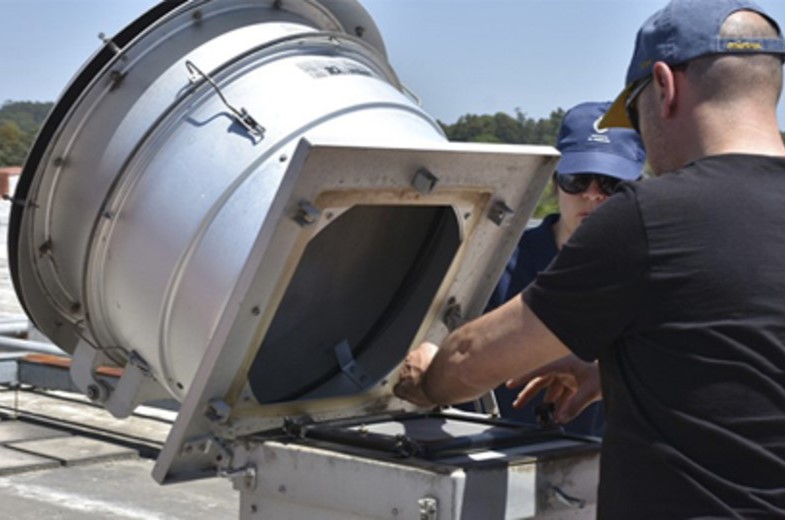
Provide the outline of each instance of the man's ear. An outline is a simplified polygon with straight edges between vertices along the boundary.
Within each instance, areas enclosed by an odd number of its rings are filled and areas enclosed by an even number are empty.
[[[676,109],[676,91],[677,87],[673,71],[668,65],[663,62],[656,62],[653,67],[653,81],[656,99],[659,107],[661,118],[666,119],[672,117]]]

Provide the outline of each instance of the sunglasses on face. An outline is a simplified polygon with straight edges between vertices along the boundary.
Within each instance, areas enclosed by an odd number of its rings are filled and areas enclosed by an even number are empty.
[[[652,80],[654,76],[650,75],[638,81],[639,82],[632,90],[625,104],[625,110],[634,130],[640,134],[639,121],[639,113],[636,104],[637,99],[645,88]]]
[[[583,193],[587,191],[592,182],[596,180],[599,188],[605,195],[609,195],[613,194],[621,181],[620,179],[602,174],[555,174],[556,182],[560,189],[566,193],[573,195]]]

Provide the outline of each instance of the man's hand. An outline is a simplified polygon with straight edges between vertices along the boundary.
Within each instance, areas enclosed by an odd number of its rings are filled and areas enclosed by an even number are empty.
[[[589,405],[602,398],[598,365],[594,363],[587,363],[571,354],[507,382],[506,386],[511,389],[524,386],[513,404],[516,409],[520,409],[541,390],[546,389],[543,402],[553,402],[555,406],[555,419],[558,423],[563,424],[570,421]]]
[[[438,349],[436,345],[428,342],[424,342],[417,348],[409,352],[404,361],[399,374],[399,380],[394,389],[395,395],[412,403],[422,407],[434,406],[434,403],[427,396],[423,388],[424,375],[431,363]]]

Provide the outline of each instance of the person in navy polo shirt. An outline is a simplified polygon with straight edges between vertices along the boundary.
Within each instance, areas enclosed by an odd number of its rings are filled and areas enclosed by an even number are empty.
[[[547,267],[579,224],[612,194],[621,182],[640,179],[645,159],[645,152],[640,137],[635,131],[621,128],[600,129],[597,124],[610,106],[611,102],[585,102],[575,106],[566,112],[559,131],[556,147],[562,154],[553,177],[553,188],[557,196],[559,213],[547,215],[538,226],[525,232],[515,249],[490,299],[486,310],[490,311],[516,296]],[[543,400],[542,394],[516,409],[513,404],[518,396],[518,389],[502,385],[494,392],[501,416],[506,419],[530,423],[537,422],[535,410]],[[604,424],[602,402],[595,402],[563,427],[567,432],[601,437]],[[559,392],[558,387],[546,392],[545,400],[569,400],[569,396]],[[547,380],[540,379],[528,388],[527,393],[532,393],[547,385]],[[559,402],[560,408],[570,404]]]

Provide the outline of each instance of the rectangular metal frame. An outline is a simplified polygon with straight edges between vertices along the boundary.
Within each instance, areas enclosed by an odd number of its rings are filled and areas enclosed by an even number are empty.
[[[367,415],[370,402],[376,410],[411,411],[415,408],[393,397],[389,380],[364,393],[340,399],[261,406],[238,399],[245,384],[245,369],[253,358],[308,241],[330,221],[326,215],[359,204],[437,205],[452,206],[462,227],[462,243],[445,280],[434,299],[411,346],[423,340],[439,341],[449,331],[442,319],[448,305],[459,306],[462,319],[479,315],[536,205],[558,159],[558,152],[551,147],[454,143],[415,143],[408,145],[365,144],[359,145],[303,139],[299,144],[239,278],[184,401],[178,417],[154,469],[153,476],[161,483],[213,476],[218,468],[232,469],[232,441],[238,437],[281,425],[285,417],[304,415],[317,420]]]

